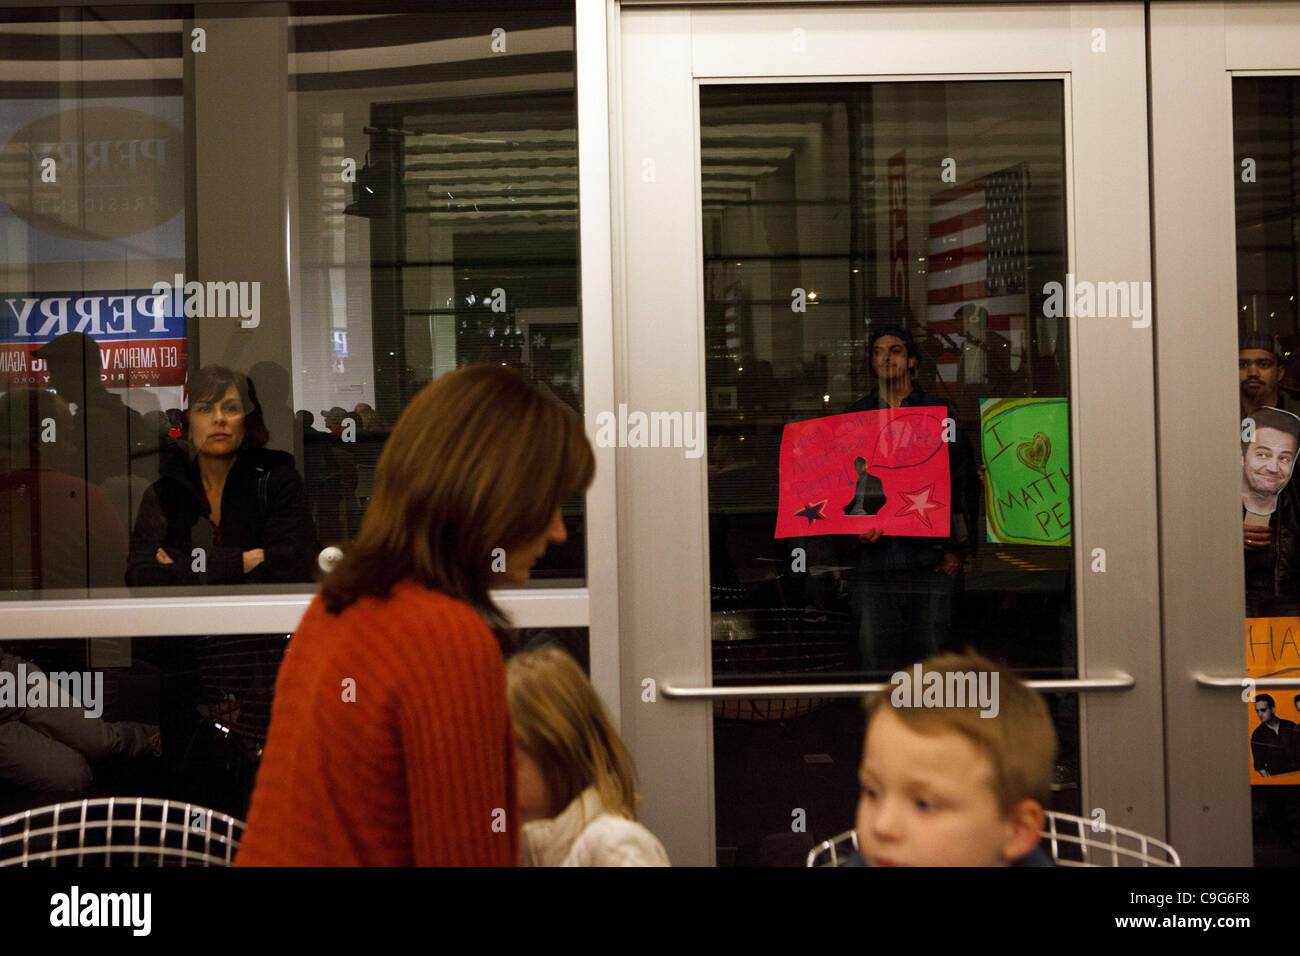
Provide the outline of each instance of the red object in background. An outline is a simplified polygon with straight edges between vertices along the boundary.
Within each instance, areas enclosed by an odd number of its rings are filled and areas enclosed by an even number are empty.
[[[98,342],[101,355],[100,381],[107,388],[184,385],[187,360],[186,338],[169,339],[139,339]],[[50,386],[49,369],[41,360],[32,358],[31,352],[48,342],[29,343],[0,343],[0,377],[4,388],[31,386],[43,388]]]
[[[908,230],[907,187],[907,167],[905,151],[901,151],[887,160],[887,172],[889,211],[890,249],[890,295],[904,302],[909,301],[909,275],[912,269]]]
[[[945,408],[927,406],[855,412],[789,424],[784,427],[780,456],[780,491],[775,538],[827,534],[860,534],[879,527],[885,534],[932,537],[949,536],[950,496],[949,458],[944,440]],[[885,502],[874,515],[846,515],[845,508],[854,502],[859,475],[853,462],[859,457],[865,458],[867,472],[883,485]]]

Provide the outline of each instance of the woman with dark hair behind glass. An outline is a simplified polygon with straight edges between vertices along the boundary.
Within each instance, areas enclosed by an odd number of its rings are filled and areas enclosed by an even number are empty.
[[[269,437],[254,387],[245,375],[220,366],[207,366],[190,375],[189,402],[183,437],[174,443],[172,454],[164,456],[159,478],[144,497],[132,537],[127,584],[150,585],[310,582],[317,543],[303,484],[290,454],[265,448]]]

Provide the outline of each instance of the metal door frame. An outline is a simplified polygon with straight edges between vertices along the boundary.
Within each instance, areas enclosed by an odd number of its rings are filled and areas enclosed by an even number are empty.
[[[1252,865],[1253,853],[1247,724],[1243,719],[1242,678],[1246,675],[1244,577],[1239,504],[1240,474],[1238,381],[1230,357],[1237,350],[1236,311],[1236,251],[1232,95],[1233,75],[1300,74],[1300,4],[1262,2],[1152,3],[1150,67],[1153,124],[1151,138],[1155,264],[1163,323],[1157,333],[1162,583],[1170,838],[1189,864]],[[1300,687],[1296,680],[1257,681],[1260,690]],[[1207,455],[1206,433],[1216,436]]]
[[[923,8],[863,6],[627,7],[610,2],[614,132],[615,400],[635,409],[704,409],[698,84],[721,80],[767,82],[1066,75],[1067,228],[1071,272],[1095,280],[1150,280],[1146,102],[1131,92],[1146,85],[1146,14],[1141,3]],[[1079,678],[1115,681],[1131,690],[1082,697],[1083,807],[1104,809],[1108,821],[1159,837],[1166,833],[1161,711],[1156,509],[1135,512],[1127,489],[1156,487],[1152,332],[1121,319],[1095,319],[1072,324],[1074,470]],[[638,764],[646,800],[643,819],[663,840],[676,864],[713,863],[712,708],[706,700],[682,700],[682,688],[707,695],[710,681],[706,465],[658,450],[619,449],[619,562],[624,733]],[[788,37],[802,28],[810,55],[792,51]],[[1106,573],[1091,572],[1093,549],[1106,550]],[[1107,53],[1091,52],[1097,28],[1105,30]],[[1132,383],[1123,391],[1086,385],[1110,381]],[[654,182],[644,180],[645,160],[653,160]],[[663,502],[672,502],[674,521],[664,521]]]

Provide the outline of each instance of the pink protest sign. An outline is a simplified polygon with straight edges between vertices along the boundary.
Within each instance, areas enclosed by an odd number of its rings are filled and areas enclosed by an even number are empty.
[[[780,490],[775,538],[828,534],[859,534],[878,527],[887,535],[945,537],[949,535],[950,495],[949,459],[944,441],[945,408],[924,406],[856,412],[785,425],[780,454]]]

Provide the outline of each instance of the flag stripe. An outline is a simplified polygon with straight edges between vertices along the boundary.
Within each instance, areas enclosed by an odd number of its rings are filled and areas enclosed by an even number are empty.
[[[965,367],[970,382],[985,380],[988,350],[1005,349],[1011,351],[1011,368],[1018,367],[1024,346],[1027,308],[1024,203],[1028,168],[1020,163],[932,196],[929,220],[926,327],[932,335],[939,336],[944,349],[936,359],[938,378],[945,383],[959,382],[959,369]],[[961,308],[970,304],[984,311],[968,314]],[[1000,338],[987,340],[995,332]]]
[[[965,212],[940,220],[932,220],[929,229],[930,239],[939,239],[952,233],[987,225],[985,207]]]

